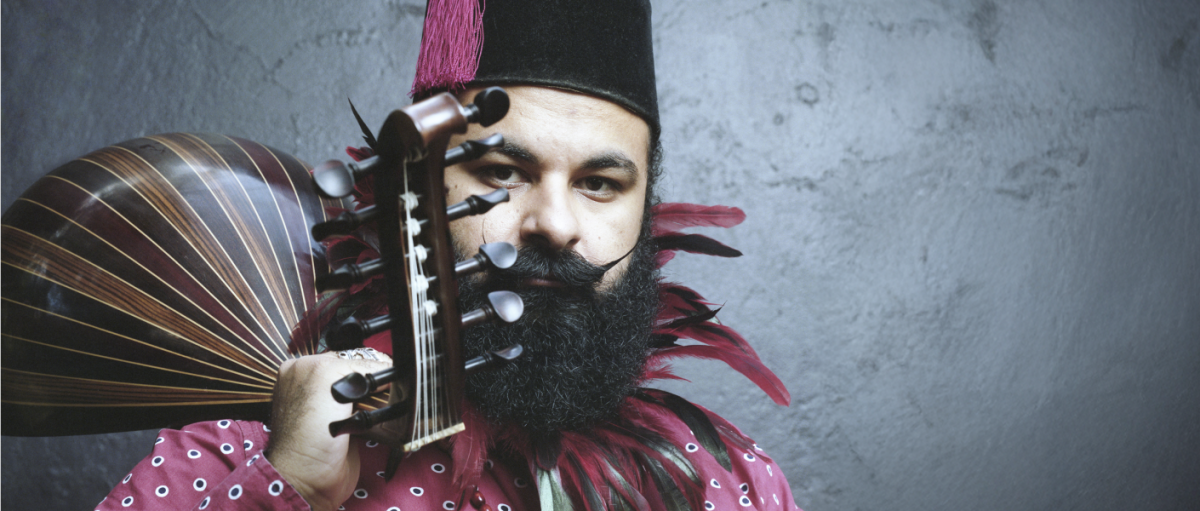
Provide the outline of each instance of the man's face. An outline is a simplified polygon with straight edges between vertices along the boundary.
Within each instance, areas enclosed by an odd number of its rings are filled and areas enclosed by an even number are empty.
[[[514,267],[460,282],[460,305],[466,310],[482,306],[488,291],[504,288],[519,292],[525,303],[525,315],[512,325],[483,324],[464,331],[462,341],[467,357],[520,343],[526,351],[514,364],[467,378],[467,396],[489,420],[518,426],[537,436],[587,427],[612,416],[631,391],[643,369],[652,321],[658,310],[658,297],[653,244],[638,240],[649,232],[644,219],[648,169],[649,129],[644,121],[613,103],[557,89],[510,87],[512,107],[504,120],[489,128],[475,128],[455,141],[481,138],[496,132],[504,135],[507,146],[476,161],[446,169],[450,203],[505,186],[512,200],[483,215],[450,224],[460,256],[472,254],[481,243],[507,241],[521,248],[521,255]],[[475,91],[467,91],[462,98],[472,98]],[[603,267],[619,260],[608,272]]]
[[[452,236],[461,255],[472,256],[480,244],[506,241],[518,247],[537,247],[551,253],[571,249],[593,264],[603,265],[621,258],[635,246],[642,225],[647,187],[649,129],[645,121],[616,104],[582,94],[542,87],[506,86],[512,105],[504,119],[488,128],[472,125],[467,134],[452,137],[451,145],[501,132],[507,145],[474,161],[446,168],[449,204],[504,187],[510,192],[510,203],[498,206],[489,213],[452,222]],[[605,289],[624,273],[629,260],[623,260],[603,280],[600,288]],[[529,286],[557,286],[554,280],[534,279],[521,284]],[[468,101],[479,90],[468,90],[459,96]]]

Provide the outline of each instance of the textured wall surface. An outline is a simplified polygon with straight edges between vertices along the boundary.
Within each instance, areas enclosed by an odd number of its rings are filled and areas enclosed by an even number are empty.
[[[801,506],[808,510],[1194,509],[1200,498],[1200,111],[1200,5],[1193,0],[1028,0],[758,1],[674,0],[655,2],[656,49],[667,161],[666,199],[741,206],[750,218],[735,230],[710,233],[747,253],[736,261],[683,256],[668,266],[670,276],[727,305],[721,317],[745,335],[794,393],[791,408],[779,408],[735,372],[712,363],[680,366],[696,382],[669,387],[733,419],[781,462]],[[125,138],[170,131],[215,131],[254,139],[313,161],[336,156],[359,136],[344,99],[351,97],[372,126],[406,100],[424,8],[420,0],[331,2],[135,1],[77,2],[3,0],[3,208],[41,174],[74,157]],[[154,432],[57,439],[3,438],[3,508],[83,509],[100,499],[150,447]]]

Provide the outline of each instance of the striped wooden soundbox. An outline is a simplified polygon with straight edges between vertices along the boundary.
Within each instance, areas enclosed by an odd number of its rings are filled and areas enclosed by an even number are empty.
[[[267,419],[276,371],[284,360],[312,352],[317,348],[319,328],[296,328],[317,301],[313,281],[329,269],[321,246],[310,239],[310,226],[326,219],[325,207],[342,205],[320,198],[313,190],[307,165],[290,155],[250,141],[220,135],[179,133],[138,138],[105,148],[60,166],[37,182],[4,213],[2,224],[2,411],[3,435],[50,436],[147,429],[217,418]]]

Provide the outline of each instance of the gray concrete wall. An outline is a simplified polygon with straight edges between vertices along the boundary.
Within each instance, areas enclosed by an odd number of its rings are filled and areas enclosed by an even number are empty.
[[[666,199],[739,205],[750,215],[746,225],[714,235],[747,252],[739,261],[683,256],[669,267],[673,276],[725,305],[724,321],[740,329],[792,390],[794,404],[781,409],[730,370],[709,363],[680,366],[696,383],[670,387],[734,419],[782,463],[801,506],[810,511],[869,509],[1195,509],[1200,503],[1200,92],[1200,6],[1194,0],[656,1],[656,44],[668,171]],[[344,100],[351,96],[372,126],[406,99],[423,10],[420,0],[333,2],[128,1],[76,2],[3,0],[3,207],[44,172],[91,149],[144,134],[181,130],[222,132],[252,138],[313,161],[332,156],[359,137]],[[3,439],[3,508],[84,508],[96,501],[150,448],[151,433],[60,439]]]

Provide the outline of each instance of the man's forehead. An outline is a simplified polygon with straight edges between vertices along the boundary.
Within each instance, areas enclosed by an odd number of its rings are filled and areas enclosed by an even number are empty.
[[[513,159],[535,163],[549,155],[542,154],[542,139],[568,139],[575,146],[585,146],[593,149],[588,155],[588,167],[595,167],[603,163],[605,167],[628,167],[644,171],[649,160],[650,140],[650,128],[645,120],[618,103],[586,93],[558,87],[531,85],[509,85],[504,88],[510,93],[510,109],[508,115],[489,130],[506,135],[506,144],[497,151]],[[460,94],[464,101],[472,98],[481,88],[472,87]]]

